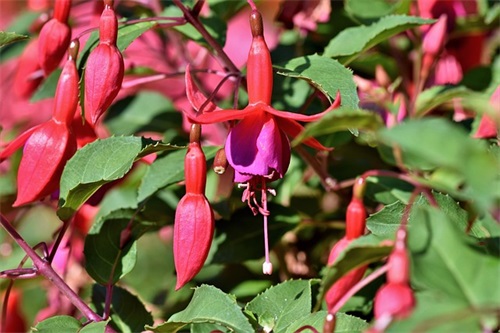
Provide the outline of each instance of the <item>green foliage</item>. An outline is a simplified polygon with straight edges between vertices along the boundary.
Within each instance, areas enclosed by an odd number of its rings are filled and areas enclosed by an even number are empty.
[[[18,41],[24,40],[29,38],[28,36],[24,35],[22,35],[11,32],[0,31],[0,47],[2,47]]]
[[[137,137],[112,137],[107,139],[99,140],[87,145],[78,151],[68,162],[65,167],[61,180],[61,188],[58,214],[61,219],[67,219],[93,194],[105,184],[122,178],[132,167],[134,162],[138,159],[154,152],[176,149],[180,148],[149,139]]]
[[[423,25],[432,23],[435,21],[417,17],[401,15],[391,15],[382,18],[376,22],[368,26],[364,25],[350,28],[344,30],[334,38],[330,42],[324,51],[323,56],[328,57],[337,58],[342,64],[347,64],[353,60],[361,53],[397,34],[406,30]]]

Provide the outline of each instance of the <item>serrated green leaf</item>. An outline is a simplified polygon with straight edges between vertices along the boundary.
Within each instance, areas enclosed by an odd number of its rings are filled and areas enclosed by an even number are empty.
[[[176,183],[184,179],[184,159],[186,151],[182,149],[156,159],[149,167],[142,181],[138,190],[138,202],[141,202],[152,195],[157,191],[172,184]],[[207,160],[208,161],[213,158],[220,147],[212,146],[202,147]]]
[[[308,138],[332,133],[342,131],[354,129],[360,131],[375,131],[384,127],[384,123],[378,114],[372,111],[369,111],[342,106],[338,109],[336,109],[324,116],[318,121],[306,125],[304,130],[293,140],[292,144],[294,147]]]
[[[357,93],[356,86],[353,80],[353,76],[351,71],[340,64],[336,60],[321,56],[315,55],[300,57],[292,59],[283,64],[274,67],[278,69],[278,74],[289,77],[300,78],[306,80],[324,94],[331,100],[335,98],[338,91],[340,90],[342,105],[353,108],[357,108],[359,100]]]
[[[393,146],[398,146],[402,152],[402,159],[405,163],[410,158],[409,166],[413,157],[435,168],[442,167],[450,169],[464,177],[465,185],[461,191],[462,195],[472,200],[482,210],[489,210],[493,205],[495,199],[499,197],[500,182],[498,172],[500,166],[497,160],[488,150],[484,142],[472,138],[458,125],[441,118],[424,118],[426,119],[410,120],[393,127],[379,132],[379,140],[383,143]]]
[[[45,333],[51,333],[55,332],[66,333],[78,333],[82,325],[78,320],[70,316],[63,315],[61,316],[51,317],[40,322],[33,328],[32,327],[32,332]]]
[[[357,57],[361,53],[389,38],[403,31],[419,26],[435,22],[435,20],[423,19],[424,18],[402,15],[393,15],[381,18],[379,21],[368,26],[363,26],[349,28],[344,30],[331,40],[324,51],[323,56],[328,57],[339,58],[342,63],[347,64]]]
[[[110,182],[124,177],[138,158],[154,152],[181,148],[149,139],[138,137],[113,137],[105,139],[96,141],[85,146],[76,152],[74,156],[67,162],[62,175],[60,192],[58,216],[64,220],[72,216],[77,209],[94,193],[103,185]]]
[[[374,262],[378,262],[389,254],[392,248],[391,246],[381,245],[381,239],[376,237],[375,235],[367,235],[352,241],[343,252],[340,253],[334,264],[325,268],[322,280],[321,279],[320,291],[317,298],[318,302],[316,307],[320,307],[319,306],[329,288],[339,279],[353,269],[367,265]]]
[[[245,311],[253,313],[259,324],[266,331],[270,332],[271,330],[276,333],[285,332],[295,319],[310,315],[312,298],[311,285],[315,281],[311,280],[289,280],[271,287],[257,296],[245,306]]]
[[[254,245],[263,242],[264,237],[262,224],[256,224],[256,218],[246,206],[232,214],[230,221],[217,221],[216,239],[217,251],[212,259],[212,263],[236,263],[252,259],[256,259],[260,258],[264,255],[263,248]],[[270,247],[281,239],[284,234],[297,226],[300,221],[300,217],[297,212],[289,208],[270,202],[268,205],[268,209],[271,213],[269,217],[268,234]]]
[[[176,332],[181,329],[186,325],[192,323],[215,323],[231,330],[235,332],[250,333],[254,332],[254,330],[238,305],[234,297],[223,292],[215,287],[207,285],[202,285],[196,289],[192,299],[186,309],[171,316],[168,321],[155,327],[148,326],[145,328],[155,332],[163,333],[170,332]]]
[[[362,333],[369,325],[363,320],[357,317],[344,313],[338,312],[335,316],[335,333]],[[293,322],[286,331],[286,333],[295,333],[299,329],[307,325],[315,328],[318,332],[322,332],[325,319],[327,315],[328,311],[319,311],[310,314]]]
[[[500,307],[500,289],[492,287],[497,285],[498,281],[497,277],[500,270],[500,258],[488,255],[473,243],[472,239],[459,230],[444,212],[433,207],[416,207],[416,215],[415,219],[419,223],[414,223],[411,230],[408,234],[408,246],[411,252],[412,262],[411,272],[412,280],[416,287],[431,291],[444,298],[450,299],[466,308],[473,309],[478,309],[482,307]]]
[[[0,31],[0,48],[6,45],[17,42],[18,41],[24,40],[30,38],[26,35],[23,35],[12,32]]]
[[[111,303],[111,325],[115,327],[119,332],[128,333],[139,332],[144,331],[145,325],[153,325],[153,318],[150,312],[147,311],[142,302],[128,291],[114,285]],[[106,288],[98,285],[93,285],[92,292],[92,302],[99,313],[103,312],[106,296]]]
[[[387,1],[389,0],[347,0],[345,3],[345,11],[351,16],[364,22],[369,22],[391,14],[407,14],[411,0]]]
[[[102,285],[113,284],[117,282],[120,278],[132,270],[136,261],[136,240],[140,238],[146,231],[155,229],[160,226],[158,222],[151,222],[143,220],[142,216],[135,210],[131,209],[120,209],[100,218],[91,228],[85,240],[84,252],[86,260],[85,266],[87,271],[92,278]],[[123,233],[128,227],[129,233],[128,240],[123,244],[124,238]]]
[[[409,199],[414,188],[412,185],[402,180],[389,177],[375,177],[371,176],[367,180],[369,184],[366,190],[366,197],[372,198],[376,201],[382,203],[386,205],[399,201],[407,203]]]

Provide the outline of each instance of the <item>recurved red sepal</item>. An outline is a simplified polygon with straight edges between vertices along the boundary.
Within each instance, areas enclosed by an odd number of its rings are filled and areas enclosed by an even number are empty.
[[[40,32],[39,39],[39,63],[45,74],[47,76],[55,69],[57,68],[70,44],[71,30],[67,24],[53,18],[45,24]]]
[[[410,288],[408,284],[400,283],[388,283],[378,290],[374,302],[374,310],[375,318],[378,319],[384,316],[390,316],[399,319],[407,317],[411,312],[415,305],[415,301],[412,289]]]
[[[346,217],[346,237],[350,240],[358,238],[363,235],[365,231],[366,221],[366,216],[367,214],[362,199],[357,198],[353,197],[350,203],[347,208]]]
[[[208,254],[212,240],[214,229],[214,215],[209,203],[205,196],[201,194],[187,193],[178,204],[175,217],[173,245],[174,260],[177,276],[176,290],[178,290],[194,277],[202,268]]]
[[[24,146],[23,155],[19,168],[17,180],[18,189],[17,198],[13,205],[15,207],[36,201],[48,195],[58,189],[59,185],[59,180],[65,163],[76,150],[76,143],[74,138],[65,124],[50,120],[39,127],[29,138]]]
[[[122,56],[119,50],[113,45],[105,43],[101,43],[90,53],[87,63],[85,73],[85,96],[84,100],[85,110],[85,117],[87,121],[94,125],[111,104],[121,88],[124,74],[124,65]]]

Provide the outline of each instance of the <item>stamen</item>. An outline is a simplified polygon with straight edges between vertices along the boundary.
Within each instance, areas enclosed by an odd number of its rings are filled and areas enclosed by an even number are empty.
[[[271,275],[273,268],[272,264],[269,259],[269,249],[268,226],[268,218],[269,212],[267,208],[267,197],[266,184],[264,178],[262,181],[261,197],[262,209],[268,214],[263,214],[264,224],[264,235],[265,257],[265,261],[263,264],[263,274],[267,275]]]

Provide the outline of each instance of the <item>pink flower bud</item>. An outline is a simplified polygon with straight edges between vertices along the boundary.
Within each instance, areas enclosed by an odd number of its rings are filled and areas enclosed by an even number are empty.
[[[433,24],[425,36],[423,40],[423,44],[422,46],[424,54],[426,54],[436,57],[441,50],[443,48],[446,34],[446,30],[447,18],[446,14],[442,14],[439,18],[437,22]]]
[[[54,108],[53,117],[55,121],[69,125],[73,120],[78,103],[79,88],[78,87],[79,77],[75,61],[75,57],[70,56],[65,64],[57,85],[54,101]],[[73,42],[71,47],[78,49],[78,42]]]
[[[63,57],[69,45],[71,36],[71,29],[67,24],[53,18],[44,25],[39,36],[39,63],[45,74],[47,76],[57,68]]]
[[[363,199],[353,198],[347,208],[346,217],[346,237],[350,240],[358,238],[364,234],[365,230],[367,213],[362,200]]]
[[[374,302],[374,310],[375,318],[378,319],[384,316],[388,316],[399,319],[407,317],[412,311],[415,305],[415,301],[412,289],[410,288],[408,284],[402,283],[388,283],[381,288],[377,293]]]
[[[27,45],[20,56],[15,75],[13,86],[15,94],[19,97],[24,98],[29,98],[37,88],[42,81],[43,75],[41,72],[41,68],[38,61],[38,38],[33,38]]]
[[[120,90],[124,74],[124,64],[122,55],[116,46],[117,30],[117,18],[112,8],[106,7],[102,14],[100,22],[100,40],[99,44],[90,54],[86,65],[85,76],[85,96],[84,100],[86,120],[95,125],[98,120],[109,107]]]

